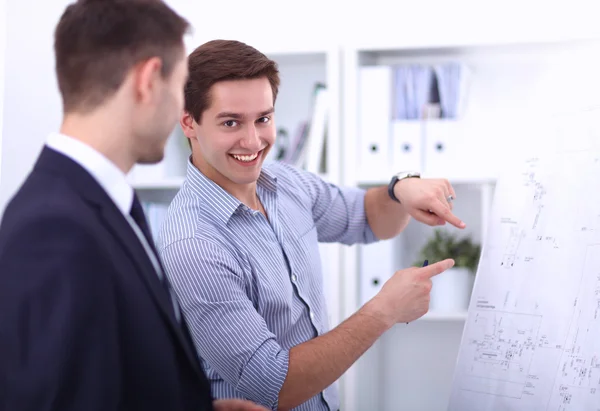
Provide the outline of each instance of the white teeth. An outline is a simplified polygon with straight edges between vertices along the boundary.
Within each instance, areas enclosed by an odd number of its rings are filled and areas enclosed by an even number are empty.
[[[253,161],[253,160],[257,158],[258,154],[259,153],[256,153],[252,155],[240,155],[232,154],[233,157],[240,161],[247,162]]]

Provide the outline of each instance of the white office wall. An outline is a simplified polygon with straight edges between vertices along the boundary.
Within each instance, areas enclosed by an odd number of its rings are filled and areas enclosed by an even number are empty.
[[[337,16],[343,11],[350,13],[349,23],[344,23],[345,29],[342,34],[345,41],[364,44],[383,44],[386,40],[395,45],[403,44],[416,47],[432,44],[443,44],[515,42],[586,37],[597,35],[600,31],[591,11],[596,9],[594,0],[508,0],[493,2],[474,0],[402,0],[393,2],[386,0],[364,0],[351,7],[339,4]]]
[[[590,12],[591,1],[525,1],[509,0],[495,4],[470,0],[434,0],[408,1],[365,0],[352,6],[332,0],[309,0],[294,3],[266,0],[258,4],[240,0],[225,2],[193,2],[186,0],[166,0],[178,11],[191,21],[195,34],[187,39],[188,47],[192,48],[204,41],[215,38],[240,39],[268,52],[322,49],[333,45],[372,44],[392,43],[418,46],[458,42],[516,41],[555,38],[585,37],[600,34],[600,27],[592,19],[595,14]],[[3,116],[0,161],[0,214],[30,169],[48,132],[55,130],[60,124],[60,101],[55,78],[52,45],[54,26],[69,0],[0,0],[6,2],[6,28],[5,77],[3,99]]]
[[[507,0],[500,2],[484,2],[477,0],[396,0],[360,0],[354,3],[335,0],[311,0],[288,2],[265,0],[259,4],[240,0],[225,2],[194,2],[186,0],[166,0],[176,9],[188,18],[195,28],[195,35],[190,44],[197,45],[209,39],[220,38],[232,38],[245,41],[259,48],[267,48],[271,51],[302,49],[322,47],[324,43],[361,44],[381,44],[387,42],[396,45],[419,46],[431,44],[445,44],[505,42],[513,42],[590,37],[600,35],[600,27],[594,18],[595,0]]]
[[[65,0],[6,0],[7,36],[5,55],[5,73],[2,136],[0,200],[0,213],[30,170],[48,133],[57,129],[60,125],[61,113],[60,101],[54,73],[53,42],[53,32],[55,24],[69,1]]]
[[[6,24],[6,0],[0,0],[0,185],[2,182],[2,176],[1,172],[2,166],[2,140],[3,118],[3,106],[4,98],[3,100],[4,90],[4,78],[5,56],[5,50],[7,29]]]
[[[333,44],[343,35],[344,21],[341,16],[342,3],[337,0],[311,0],[295,1],[263,0],[259,3],[239,0],[203,2],[184,0],[166,0],[172,7],[187,18],[193,26],[193,35],[188,41],[189,48],[194,48],[204,42],[213,39],[233,39],[243,41],[261,50],[271,52],[312,50],[326,47],[327,44]],[[344,3],[343,10],[348,7]]]

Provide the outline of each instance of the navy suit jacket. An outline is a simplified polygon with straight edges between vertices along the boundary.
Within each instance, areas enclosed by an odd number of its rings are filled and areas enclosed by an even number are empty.
[[[162,285],[144,248],[121,212],[93,177],[82,166],[46,146],[42,151],[32,172],[7,207],[0,226],[0,410],[21,411],[84,411],[139,410],[144,411],[213,410],[210,388],[197,357],[186,326],[177,322],[168,294]]]

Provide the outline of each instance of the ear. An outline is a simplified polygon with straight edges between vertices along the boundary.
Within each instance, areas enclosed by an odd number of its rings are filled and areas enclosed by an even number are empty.
[[[180,124],[184,134],[187,138],[192,139],[196,139],[196,132],[193,126],[195,122],[194,118],[191,114],[184,110],[182,115],[180,119]]]
[[[136,95],[139,102],[143,103],[147,103],[153,100],[157,91],[158,91],[159,83],[162,79],[161,75],[162,63],[161,59],[157,57],[153,57],[139,64],[136,70],[135,82],[136,90]]]

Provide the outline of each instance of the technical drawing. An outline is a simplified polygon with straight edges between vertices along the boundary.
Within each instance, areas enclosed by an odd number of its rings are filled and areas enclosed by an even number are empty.
[[[519,249],[519,246],[524,235],[524,231],[516,227],[511,227],[511,231],[507,246],[500,265],[505,268],[510,268],[514,266],[516,258],[517,253]]]
[[[542,316],[496,311],[477,311],[471,318],[469,339],[466,343],[467,356],[472,359],[461,389],[470,391],[517,398],[521,397],[526,387],[532,360],[535,353]]]
[[[556,378],[554,391],[550,400],[549,409],[557,409],[561,411],[567,411],[583,409],[583,404],[596,402],[597,406],[596,410],[600,410],[600,256],[600,245],[587,246],[589,259],[585,265],[579,295],[575,303],[570,327],[566,342],[560,361]],[[553,403],[561,404],[558,408],[552,408]]]
[[[600,411],[600,190],[594,189],[600,180],[600,141],[593,141],[588,134],[580,136],[571,130],[593,130],[594,135],[600,135],[600,108],[592,113],[576,114],[565,123],[567,132],[555,147],[550,148],[542,155],[531,156],[498,182],[485,243],[459,353],[448,411]]]

